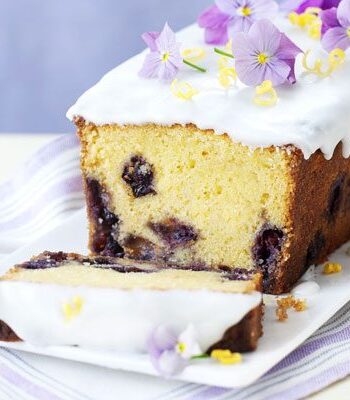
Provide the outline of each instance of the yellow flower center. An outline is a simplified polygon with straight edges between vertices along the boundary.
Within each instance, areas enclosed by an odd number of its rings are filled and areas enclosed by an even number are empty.
[[[347,34],[349,37],[350,39],[350,26],[347,30]]]
[[[260,64],[264,64],[267,63],[268,59],[269,61],[269,56],[263,53],[260,53],[258,56],[258,61]]]
[[[249,16],[253,13],[252,12],[251,8],[247,7],[242,7],[238,9],[238,13],[242,16],[248,17]]]
[[[164,53],[162,56],[162,61],[165,62],[169,59],[170,55],[169,53]]]
[[[179,353],[183,353],[186,349],[186,344],[182,342],[179,342],[177,345],[177,349]]]

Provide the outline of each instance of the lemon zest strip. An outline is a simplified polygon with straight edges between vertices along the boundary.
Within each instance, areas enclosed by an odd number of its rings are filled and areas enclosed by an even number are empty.
[[[222,86],[226,88],[227,88],[236,82],[237,78],[237,73],[234,67],[230,67],[224,66],[226,67],[221,67],[219,70],[219,81]]]
[[[306,51],[302,60],[302,64],[306,71],[313,73],[322,78],[328,77],[339,67],[345,62],[346,54],[342,49],[337,48],[333,50],[329,53],[328,60],[327,59],[328,64],[327,68],[324,68],[324,62],[320,59],[316,59],[313,66],[309,66],[308,60],[311,50]]]
[[[277,103],[278,99],[277,93],[275,89],[273,88],[272,83],[270,80],[266,80],[260,85],[256,87],[256,94],[253,100],[256,105],[268,107],[269,106],[273,106]]]
[[[178,79],[174,79],[171,85],[171,90],[173,95],[183,100],[191,100],[193,97],[199,93],[195,88],[187,82],[181,81],[183,82],[179,82]]]
[[[187,48],[182,51],[181,54],[183,58],[191,62],[196,62],[206,57],[206,53],[204,49],[199,47],[195,47],[193,48]]]
[[[225,51],[228,53],[233,55],[232,48],[232,42],[233,42],[232,38],[230,39],[229,40],[225,46]]]
[[[229,65],[229,59],[227,57],[221,56],[218,60],[218,64],[219,70],[223,68],[227,68]]]

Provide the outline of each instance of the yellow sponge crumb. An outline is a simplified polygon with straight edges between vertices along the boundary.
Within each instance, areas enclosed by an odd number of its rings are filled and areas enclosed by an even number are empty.
[[[342,265],[338,263],[330,263],[330,262],[326,264],[325,265],[323,269],[323,274],[327,275],[341,272],[342,270]]]
[[[192,125],[186,126],[175,125],[170,127],[153,125],[135,126],[121,126],[111,125],[94,127],[86,126],[81,133],[83,148],[82,168],[85,175],[98,181],[110,196],[109,206],[111,212],[118,216],[120,222],[118,242],[123,246],[129,236],[140,237],[160,247],[165,245],[150,227],[150,223],[156,223],[171,218],[175,218],[194,229],[198,234],[198,240],[183,248],[177,248],[172,260],[183,265],[199,262],[209,266],[225,265],[230,267],[251,268],[255,266],[251,251],[255,244],[256,236],[264,225],[276,226],[288,235],[291,193],[294,189],[294,181],[291,173],[293,158],[283,149],[268,148],[252,150],[247,147],[233,141],[225,135],[217,135],[211,131],[201,130]],[[122,177],[124,167],[133,155],[140,155],[152,166],[154,173],[154,188],[157,194],[138,198],[133,197]]]
[[[306,310],[307,306],[306,300],[298,299],[294,298],[291,294],[289,296],[277,299],[277,305],[276,314],[278,321],[282,322],[288,319],[288,309],[293,308],[296,312],[301,312]]]

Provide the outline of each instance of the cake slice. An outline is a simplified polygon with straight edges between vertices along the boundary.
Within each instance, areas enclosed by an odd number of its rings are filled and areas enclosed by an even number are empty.
[[[90,251],[95,255],[117,256],[175,265],[203,265],[214,270],[224,266],[232,268],[259,269],[263,273],[264,292],[276,294],[288,292],[309,266],[324,261],[328,255],[350,238],[350,118],[350,64],[348,60],[329,77],[320,78],[302,68],[302,53],[296,63],[297,84],[276,88],[280,100],[272,107],[262,107],[254,104],[255,87],[246,87],[240,82],[225,90],[218,81],[218,54],[204,42],[203,31],[192,25],[176,36],[183,49],[198,49],[207,56],[200,61],[207,73],[182,68],[176,79],[187,83],[198,92],[188,101],[181,100],[172,94],[170,85],[153,79],[145,79],[138,76],[146,55],[142,53],[110,72],[95,86],[85,93],[69,111],[67,116],[76,124],[82,145],[81,162],[87,200],[90,236]],[[302,50],[326,58],[328,54],[321,48],[321,44],[293,25],[281,14],[273,23]]]
[[[54,253],[45,252],[32,260],[16,266],[0,279],[0,341],[23,341],[37,345],[75,345],[84,347],[132,352],[144,352],[147,339],[156,326],[167,325],[180,332],[190,324],[195,328],[201,348],[210,352],[214,349],[228,349],[232,351],[245,352],[255,350],[258,340],[262,333],[262,308],[261,275],[242,271],[221,270],[213,271],[200,267],[189,269],[183,268],[160,268],[155,264],[104,257],[84,257],[76,254]]]

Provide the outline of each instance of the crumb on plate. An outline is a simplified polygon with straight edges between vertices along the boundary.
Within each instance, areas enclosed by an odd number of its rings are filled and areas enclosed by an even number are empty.
[[[323,270],[323,274],[328,275],[341,272],[342,270],[342,265],[338,263],[333,263],[329,262],[325,264]]]
[[[284,321],[288,319],[288,309],[289,309],[293,308],[295,311],[300,312],[304,311],[307,307],[306,300],[302,299],[297,299],[293,297],[295,296],[290,295],[289,296],[277,299],[277,305],[276,314],[278,321]]]

